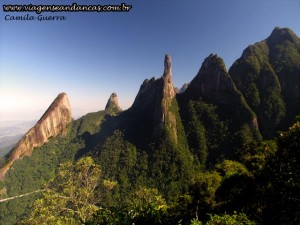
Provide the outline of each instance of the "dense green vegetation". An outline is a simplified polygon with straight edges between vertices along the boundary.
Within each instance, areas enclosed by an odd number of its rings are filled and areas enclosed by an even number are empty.
[[[97,198],[95,190],[99,183],[100,167],[94,163],[92,158],[88,157],[78,160],[75,165],[70,162],[68,162],[61,164],[57,176],[48,183],[45,187],[45,191],[43,194],[43,198],[36,200],[29,218],[21,223],[32,225],[35,224],[83,224],[92,218],[92,216],[100,207],[96,206]]]
[[[299,224],[300,220],[299,215],[300,210],[298,203],[300,197],[298,193],[300,186],[299,178],[300,123],[296,122],[287,132],[281,134],[276,141],[265,141],[249,144],[243,149],[243,153],[237,153],[236,158],[240,161],[225,160],[219,163],[211,170],[194,174],[188,185],[190,187],[182,194],[174,196],[167,201],[163,193],[157,189],[143,186],[141,181],[138,185],[127,187],[126,178],[114,171],[106,172],[102,170],[100,175],[100,166],[94,163],[91,157],[83,158],[75,163],[66,162],[60,166],[57,175],[43,188],[47,189],[34,204],[29,217],[25,218],[21,223],[26,224],[103,224],[129,225],[133,223],[138,224],[228,224],[232,225],[245,224]],[[119,145],[121,144],[127,148],[126,152],[121,153],[123,166],[135,164],[128,159],[137,157],[127,151],[134,148],[122,138],[122,134],[118,131],[114,135]],[[113,144],[110,139],[105,146],[106,149]],[[112,162],[116,162],[116,155],[112,155]],[[104,174],[110,174],[110,179]],[[119,169],[115,164],[114,168]]]
[[[157,224],[172,225],[176,224],[187,225],[229,225],[278,224],[295,225],[300,223],[300,161],[300,115],[290,124],[291,118],[300,113],[299,102],[299,89],[293,87],[292,83],[299,84],[299,70],[298,51],[300,41],[288,30],[283,35],[279,29],[278,39],[271,35],[267,40],[249,47],[231,69],[237,88],[226,71],[223,60],[216,56],[210,56],[212,68],[206,67],[191,83],[185,93],[172,98],[163,97],[163,79],[152,79],[141,86],[142,92],[132,108],[124,112],[113,106],[105,110],[89,114],[69,124],[67,132],[54,138],[40,148],[34,149],[32,155],[16,161],[0,185],[0,199],[16,196],[38,190],[43,191],[23,197],[0,202],[0,224],[67,224],[108,225],[153,225]],[[217,74],[221,85],[209,91],[210,86],[202,82],[211,82],[211,77]],[[283,123],[290,128],[280,132]],[[280,52],[282,57],[271,56]],[[260,132],[267,138],[262,140]],[[0,165],[6,159],[0,158]],[[198,91],[204,88],[207,92]]]
[[[45,183],[54,178],[60,164],[69,161],[73,161],[81,150],[85,150],[86,146],[86,133],[82,131],[84,128],[88,132],[95,132],[95,126],[92,121],[96,121],[98,123],[104,116],[106,112],[97,112],[99,113],[88,114],[87,119],[81,118],[73,122],[69,125],[67,134],[58,136],[58,137],[50,139],[48,143],[33,151],[32,155],[16,161],[5,177],[4,181],[0,182],[0,192],[2,198],[15,196],[37,190],[42,189]],[[28,196],[21,199],[16,199],[12,201],[4,202],[0,204],[0,222],[6,224],[14,224],[28,214],[32,206],[33,202],[40,194],[33,194],[35,195]],[[98,120],[96,117],[98,114]],[[82,135],[78,135],[82,132]]]
[[[273,137],[275,133],[278,129],[287,129],[296,115],[300,114],[299,104],[300,98],[299,92],[300,78],[299,72],[300,66],[300,40],[292,31],[286,28],[283,29],[275,28],[271,35],[265,40],[250,46],[244,51],[242,57],[235,62],[229,70],[229,73],[239,89],[243,94],[248,103],[257,115],[260,126],[260,130],[264,137],[269,138]]]
[[[32,159],[31,163],[36,163],[32,168],[44,168],[44,172],[33,169],[26,174],[27,168],[19,178],[19,183],[25,184],[23,193],[43,188],[47,191],[42,194],[37,194],[19,199],[12,200],[5,203],[0,203],[2,219],[6,224],[14,224],[16,219],[25,224],[34,224],[33,221],[48,221],[47,224],[58,224],[58,220],[66,224],[209,224],[298,224],[300,219],[298,202],[300,198],[298,193],[300,186],[299,178],[300,123],[296,122],[289,131],[281,133],[277,141],[265,141],[249,143],[235,155],[236,161],[230,160],[221,161],[212,168],[203,172],[199,170],[185,180],[188,189],[179,191],[171,188],[174,183],[162,182],[168,185],[166,190],[150,179],[146,179],[149,167],[146,153],[136,149],[133,144],[127,142],[121,132],[117,131],[102,145],[99,157],[95,157],[98,165],[94,163],[91,157],[81,159],[74,164],[68,162],[73,157],[61,157],[59,161],[51,149],[57,144],[61,145],[58,140],[53,140],[41,149],[53,161],[57,160],[62,163],[59,169],[46,167],[38,165],[38,152],[24,160]],[[80,213],[70,211],[58,210],[59,207],[72,209],[75,205],[80,206],[76,211],[84,210],[86,217],[80,219],[76,218]],[[18,194],[17,185],[9,190],[12,195]],[[171,189],[173,195],[166,195],[167,189]],[[49,177],[42,177],[36,173],[48,174]],[[40,183],[30,180],[34,176]],[[25,176],[29,176],[24,182],[20,179]],[[172,177],[172,171],[164,171]],[[13,179],[12,172],[7,178]],[[60,197],[69,195],[70,199]],[[22,160],[19,165],[25,166]],[[35,198],[39,199],[33,204]],[[18,169],[17,163],[14,168]],[[43,165],[47,165],[46,160]],[[167,177],[163,175],[163,180]],[[76,205],[73,201],[77,201]]]
[[[83,147],[83,141],[79,139],[72,140],[71,137],[66,137],[60,136],[60,137],[50,140],[50,142],[43,146],[37,151],[33,151],[32,156],[16,161],[12,169],[8,172],[4,181],[0,183],[1,187],[6,187],[5,197],[9,196],[13,196],[41,189],[45,183],[55,176],[59,164],[70,160],[74,160],[76,152]],[[6,224],[14,224],[23,215],[27,215],[34,199],[36,196],[29,196],[24,198],[2,203],[0,205],[0,221]]]

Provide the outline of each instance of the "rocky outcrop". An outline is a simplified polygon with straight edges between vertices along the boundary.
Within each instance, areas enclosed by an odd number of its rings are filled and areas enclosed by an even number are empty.
[[[106,105],[105,110],[109,112],[111,114],[113,114],[118,113],[122,111],[121,107],[119,106],[118,97],[116,93],[112,93]]]
[[[155,79],[154,77],[150,79],[146,79],[141,86],[132,106],[128,111],[129,115],[134,115],[134,124],[138,119],[143,123],[139,123],[144,127],[134,126],[136,130],[138,130],[149,131],[147,136],[150,137],[159,138],[164,127],[168,127],[172,132],[173,139],[176,140],[177,139],[176,130],[176,121],[174,113],[170,110],[172,103],[175,98],[176,94],[172,78],[172,64],[170,55],[166,54],[164,61],[164,72],[161,78]],[[137,131],[133,133],[142,133],[139,131]]]
[[[56,98],[41,118],[23,137],[9,154],[8,156],[8,160],[4,167],[0,171],[0,180],[3,179],[6,173],[13,164],[15,160],[21,159],[25,156],[31,155],[34,148],[41,146],[48,141],[50,137],[58,136],[56,135],[66,132],[66,127],[72,120],[71,110],[67,94],[61,92]]]

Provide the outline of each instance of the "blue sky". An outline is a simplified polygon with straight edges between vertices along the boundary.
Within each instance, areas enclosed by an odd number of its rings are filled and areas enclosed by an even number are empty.
[[[275,27],[290,27],[299,37],[300,33],[300,0],[294,0],[223,0],[192,1],[166,0],[139,0],[133,1],[127,0],[117,1],[61,0],[53,1],[19,0],[9,1],[3,0],[0,4],[71,4],[75,2],[79,4],[117,4],[122,2],[133,6],[129,13],[42,13],[46,15],[67,16],[67,21],[5,21],[5,15],[24,15],[28,13],[7,13],[0,10],[0,120],[19,120],[38,119],[57,95],[61,92],[66,92],[69,97],[75,118],[88,112],[103,110],[112,91],[118,94],[120,104],[123,109],[130,107],[144,79],[154,77],[160,77],[163,72],[163,61],[165,53],[171,54],[173,65],[173,78],[175,86],[180,87],[185,83],[190,82],[197,73],[204,59],[211,53],[215,53],[224,59],[227,68],[240,57],[244,49],[249,45],[267,38]],[[35,13],[28,14],[36,16]]]

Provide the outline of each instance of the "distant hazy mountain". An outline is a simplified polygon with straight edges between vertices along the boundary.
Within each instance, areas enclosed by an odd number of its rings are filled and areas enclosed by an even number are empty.
[[[34,124],[36,122],[32,120],[33,121],[1,121],[0,126],[0,156],[4,156],[21,138]]]

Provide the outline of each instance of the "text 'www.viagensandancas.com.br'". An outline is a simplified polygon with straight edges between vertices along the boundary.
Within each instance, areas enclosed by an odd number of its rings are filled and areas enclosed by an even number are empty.
[[[46,13],[77,12],[116,12],[128,12],[132,9],[132,5],[128,5],[124,3],[117,5],[81,5],[74,3],[70,5],[37,5],[29,4],[19,5],[15,4],[7,5],[3,5],[3,12],[6,13],[4,20],[65,20],[68,18],[65,16],[52,16],[46,15],[48,16],[41,15],[42,13]],[[15,13],[27,13],[22,15],[15,15]],[[34,13],[34,15],[28,13]]]

